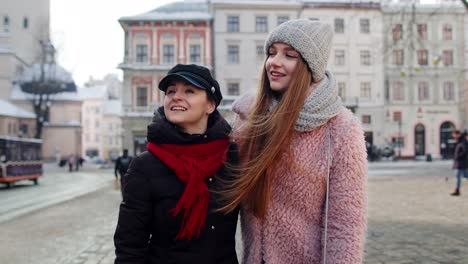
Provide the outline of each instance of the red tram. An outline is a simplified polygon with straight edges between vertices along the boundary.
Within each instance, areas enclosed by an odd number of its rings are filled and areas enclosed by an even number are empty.
[[[32,180],[37,186],[38,182],[38,178],[42,176],[43,172],[43,162],[41,158],[41,149],[42,141],[38,139],[32,139],[20,138],[5,136],[0,136],[0,183],[5,183],[9,188],[13,182],[24,180]]]

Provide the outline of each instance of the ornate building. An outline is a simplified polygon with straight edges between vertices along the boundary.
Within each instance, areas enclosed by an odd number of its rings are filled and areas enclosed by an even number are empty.
[[[125,33],[125,49],[124,60],[119,66],[123,71],[124,78],[122,98],[123,110],[122,123],[123,129],[123,147],[129,149],[130,153],[136,154],[145,150],[146,142],[146,128],[156,108],[161,105],[164,96],[157,87],[160,80],[166,75],[168,70],[178,63],[192,63],[202,65],[213,70],[213,59],[212,48],[213,44],[212,23],[212,17],[209,12],[209,7],[206,2],[190,2],[177,2],[163,6],[149,12],[134,16],[122,17],[119,21]]]

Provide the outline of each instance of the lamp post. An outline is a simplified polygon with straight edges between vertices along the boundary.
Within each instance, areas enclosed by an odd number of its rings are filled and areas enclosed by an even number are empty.
[[[400,117],[400,120],[398,122],[398,142],[397,140],[398,148],[398,160],[402,159],[401,158],[402,139],[402,121]]]

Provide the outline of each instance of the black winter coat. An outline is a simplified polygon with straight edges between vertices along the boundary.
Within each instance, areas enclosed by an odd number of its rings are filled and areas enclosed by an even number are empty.
[[[229,264],[238,263],[235,248],[235,236],[239,209],[229,214],[216,213],[212,211],[220,206],[218,194],[212,191],[220,191],[224,187],[219,180],[228,179],[233,176],[228,169],[224,166],[214,175],[206,180],[210,193],[209,211],[206,219],[206,223],[199,238],[190,240],[174,240],[180,229],[181,218],[180,214],[174,217],[168,212],[175,207],[184,190],[185,186],[171,169],[150,152],[146,151],[134,158],[126,175],[123,190],[123,200],[120,206],[118,223],[114,238],[116,250],[116,264],[138,264],[142,263],[161,264],[171,263]],[[148,141],[156,143],[177,144],[196,144],[226,137],[232,131],[229,125],[216,111],[210,118],[207,132],[202,135],[189,135],[180,131],[165,119],[163,110],[159,109],[155,114],[153,121],[148,127]],[[237,150],[235,145],[231,145],[228,155],[228,163],[237,164]]]
[[[458,140],[455,146],[454,155],[454,163],[453,168],[456,169],[467,169],[468,167],[468,144],[463,134]]]

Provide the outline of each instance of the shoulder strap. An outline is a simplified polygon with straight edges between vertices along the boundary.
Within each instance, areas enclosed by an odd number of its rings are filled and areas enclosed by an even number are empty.
[[[331,153],[331,134],[330,127],[327,127],[328,141],[327,162],[327,171],[326,184],[325,205],[325,209],[324,230],[323,254],[322,252],[323,259],[322,264],[326,264],[327,250],[327,238],[328,218],[328,206],[330,182],[330,173]]]

